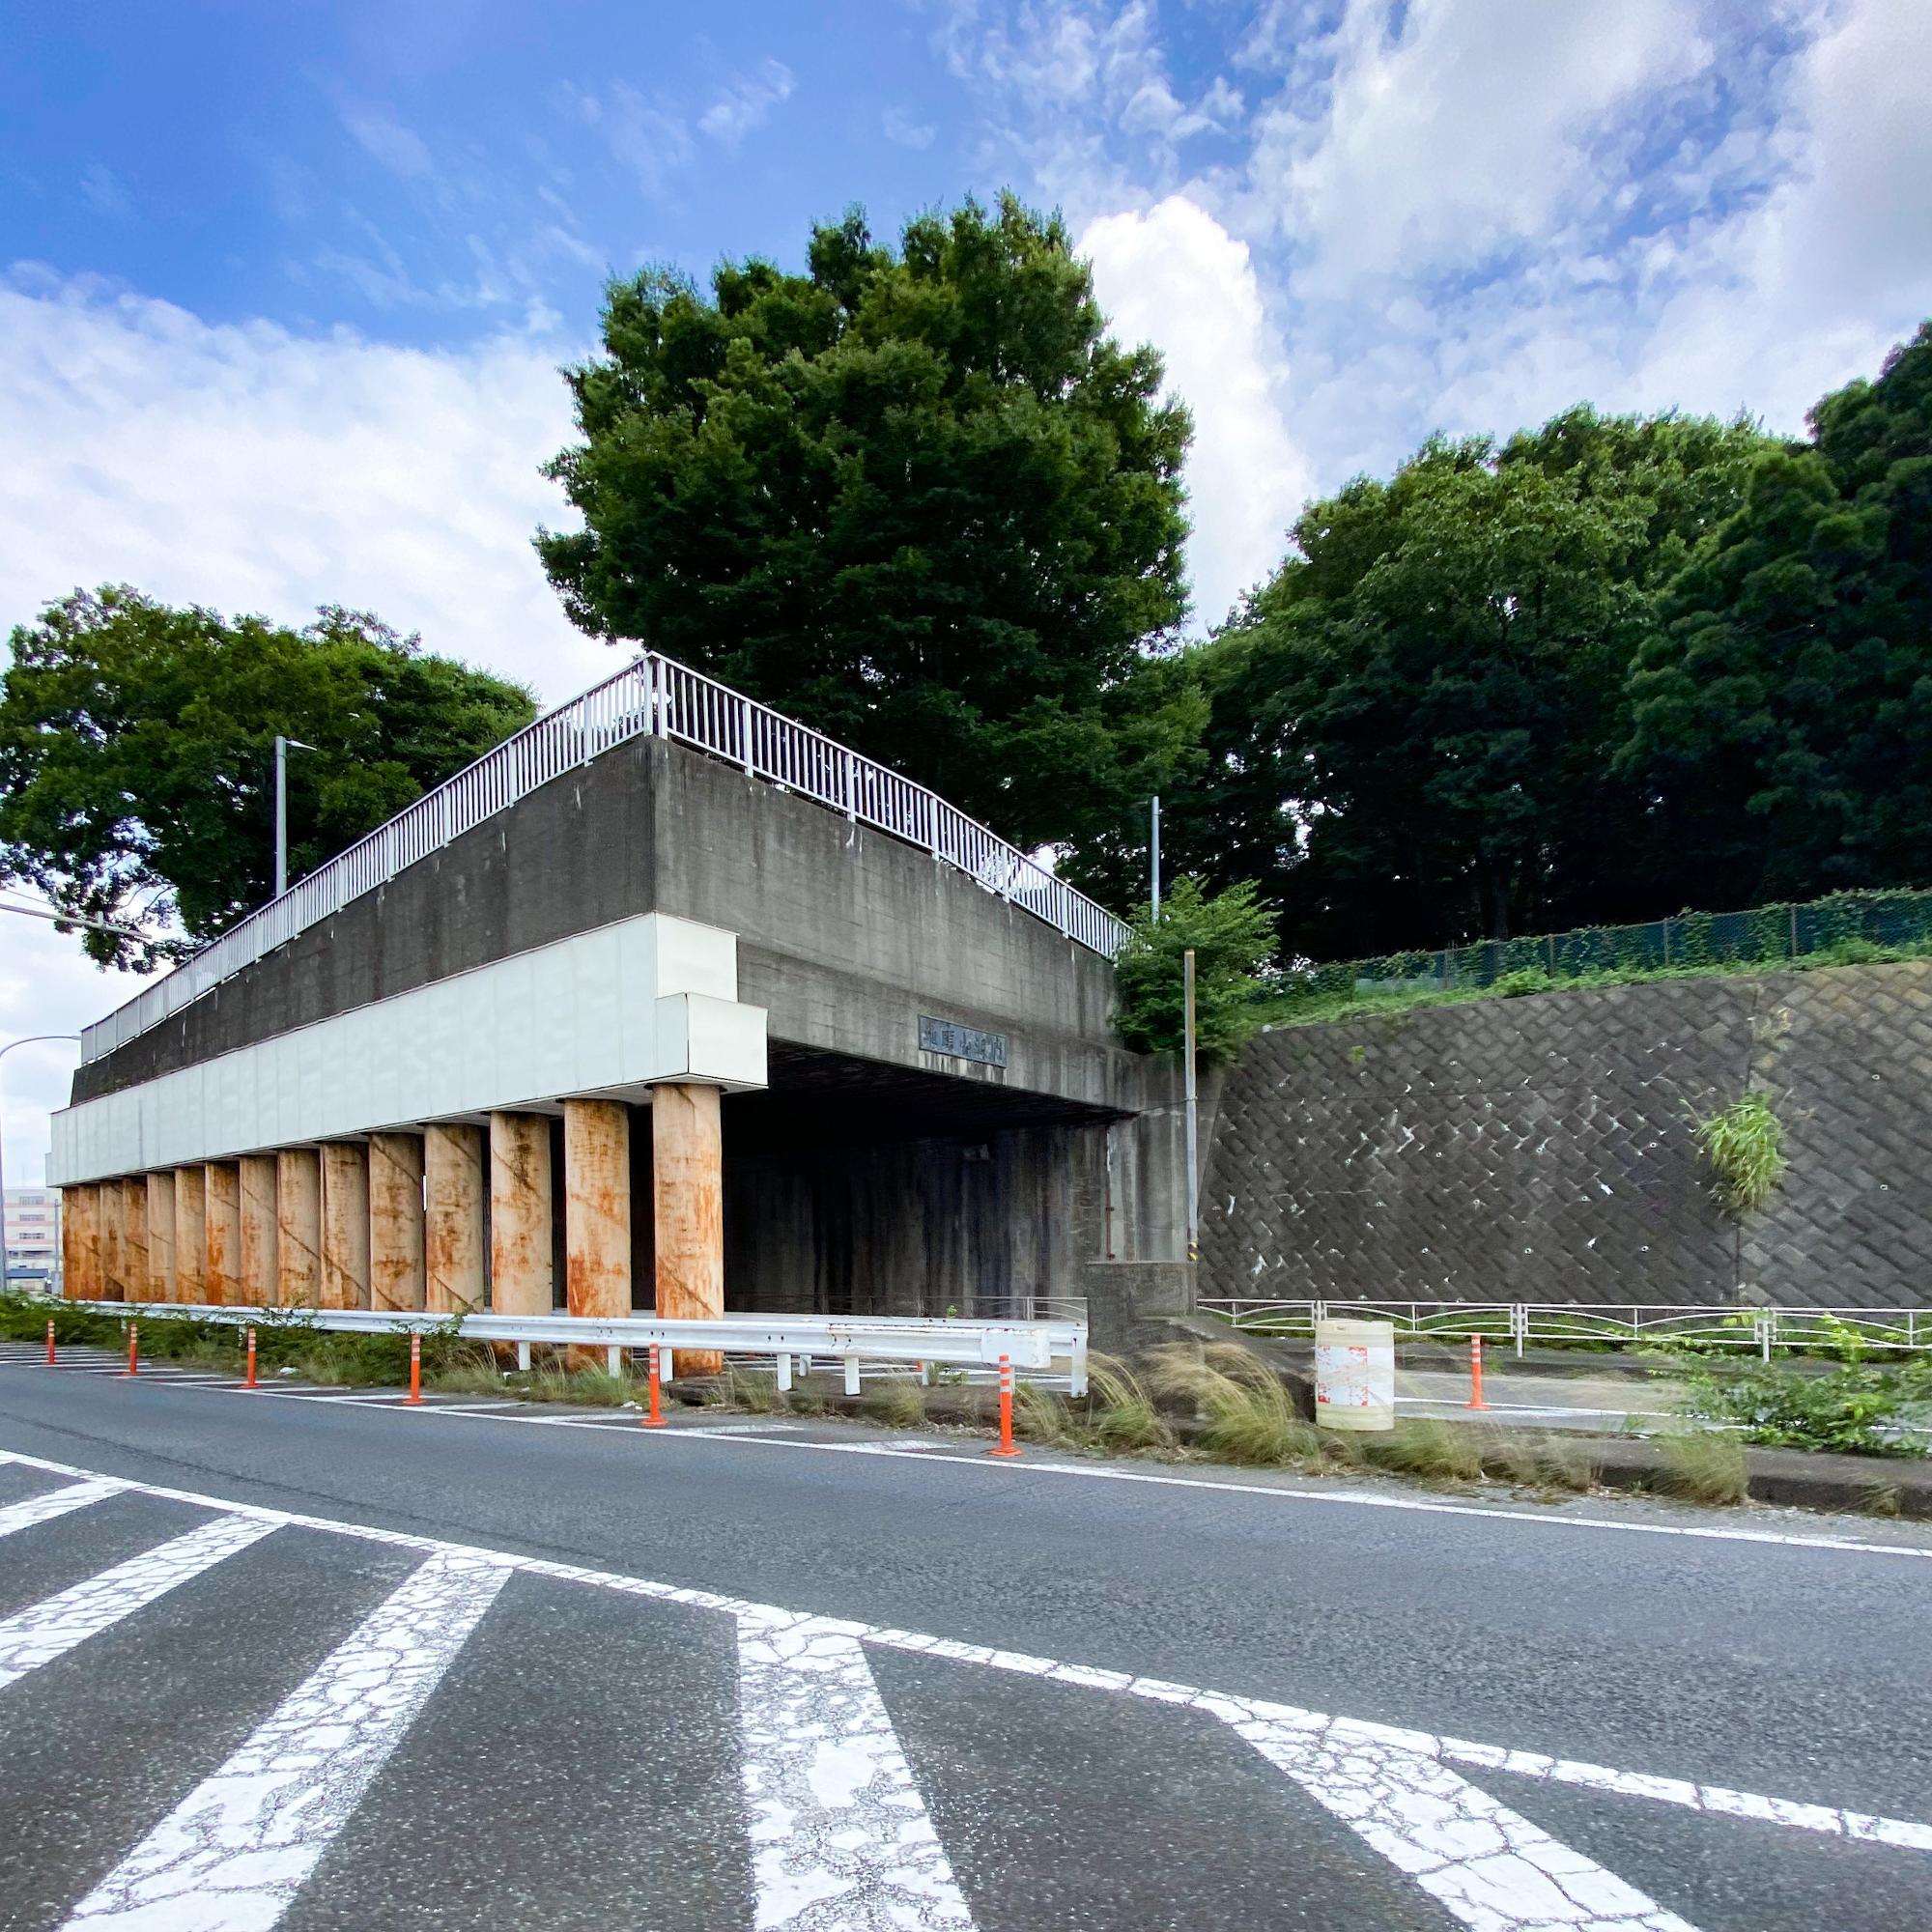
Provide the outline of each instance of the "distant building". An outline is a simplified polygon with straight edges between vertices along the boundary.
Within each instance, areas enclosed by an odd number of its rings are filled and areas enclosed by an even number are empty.
[[[37,1282],[48,1281],[56,1272],[60,1248],[60,1190],[46,1187],[8,1187],[5,1191],[6,1276],[11,1281],[22,1278]]]

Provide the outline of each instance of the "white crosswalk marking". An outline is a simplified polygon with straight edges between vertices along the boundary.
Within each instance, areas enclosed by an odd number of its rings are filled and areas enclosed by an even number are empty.
[[[112,1479],[92,1478],[0,1508],[0,1536],[26,1529],[122,1492],[128,1486]]]
[[[508,1566],[450,1553],[429,1557],[256,1731],[230,1759],[185,1800],[75,1909],[69,1925],[146,1932],[265,1932],[282,1916],[512,1572]]]
[[[863,1628],[820,1617],[739,1614],[739,1678],[744,1783],[750,1804],[756,1932],[927,1932],[928,1927],[969,1932],[973,1921],[909,1769],[860,1642]]]
[[[1688,1922],[1465,1780],[1435,1755],[1403,1747],[1399,1733],[1272,1704],[1211,1697],[1194,1700],[1213,1713],[1474,1932],[1694,1932]]]
[[[274,1524],[236,1518],[220,1518],[115,1566],[45,1601],[0,1621],[0,1690],[154,1601],[170,1590],[273,1532]]]

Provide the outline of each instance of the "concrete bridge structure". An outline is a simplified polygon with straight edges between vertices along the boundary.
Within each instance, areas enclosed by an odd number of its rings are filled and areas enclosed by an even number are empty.
[[[1110,1032],[1116,922],[929,792],[684,668],[651,655],[520,733],[88,1031],[70,1106],[55,1116],[51,1179],[65,1190],[67,1293],[83,1297],[532,1313],[710,1315],[729,1310],[1003,1316],[1128,1279],[1174,1294],[1185,1243],[1179,1089],[1171,1068],[1122,1049]]]

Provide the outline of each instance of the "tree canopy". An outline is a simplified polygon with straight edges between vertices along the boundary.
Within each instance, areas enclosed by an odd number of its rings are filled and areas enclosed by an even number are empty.
[[[678,274],[654,269],[608,289],[602,355],[567,372],[582,439],[551,465],[585,527],[537,535],[539,553],[573,619],[589,633],[663,650],[925,782],[1022,845],[1096,837],[1141,805],[1196,737],[1205,715],[1190,679],[1166,651],[1185,610],[1181,465],[1190,433],[1185,410],[1163,399],[1160,357],[1114,341],[1063,226],[1005,196],[990,213],[974,203],[907,222],[896,250],[875,243],[861,213],[813,229],[803,274],[753,259],[719,267],[707,296]]]
[[[70,595],[12,633],[13,664],[0,686],[0,881],[27,881],[65,912],[123,923],[175,920],[189,943],[207,940],[269,897],[272,888],[272,738],[279,732],[316,747],[289,758],[290,876],[309,871],[532,719],[534,701],[524,688],[424,651],[370,615],[328,607],[301,631],[198,608],[171,609],[123,585]],[[180,939],[139,943],[90,929],[85,950],[103,961],[146,966],[188,949]]]

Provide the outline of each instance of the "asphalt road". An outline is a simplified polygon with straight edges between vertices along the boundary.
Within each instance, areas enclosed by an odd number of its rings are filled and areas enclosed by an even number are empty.
[[[146,1371],[133,1382],[76,1353],[57,1370],[0,1348],[0,1927],[110,1926],[142,1932],[402,1927],[919,1928],[1419,1928],[1932,1932],[1932,1536],[1906,1526],[1592,1500],[1554,1507],[1044,1456],[995,1463],[976,1441],[683,1412],[657,1435],[615,1417],[234,1387]]]

